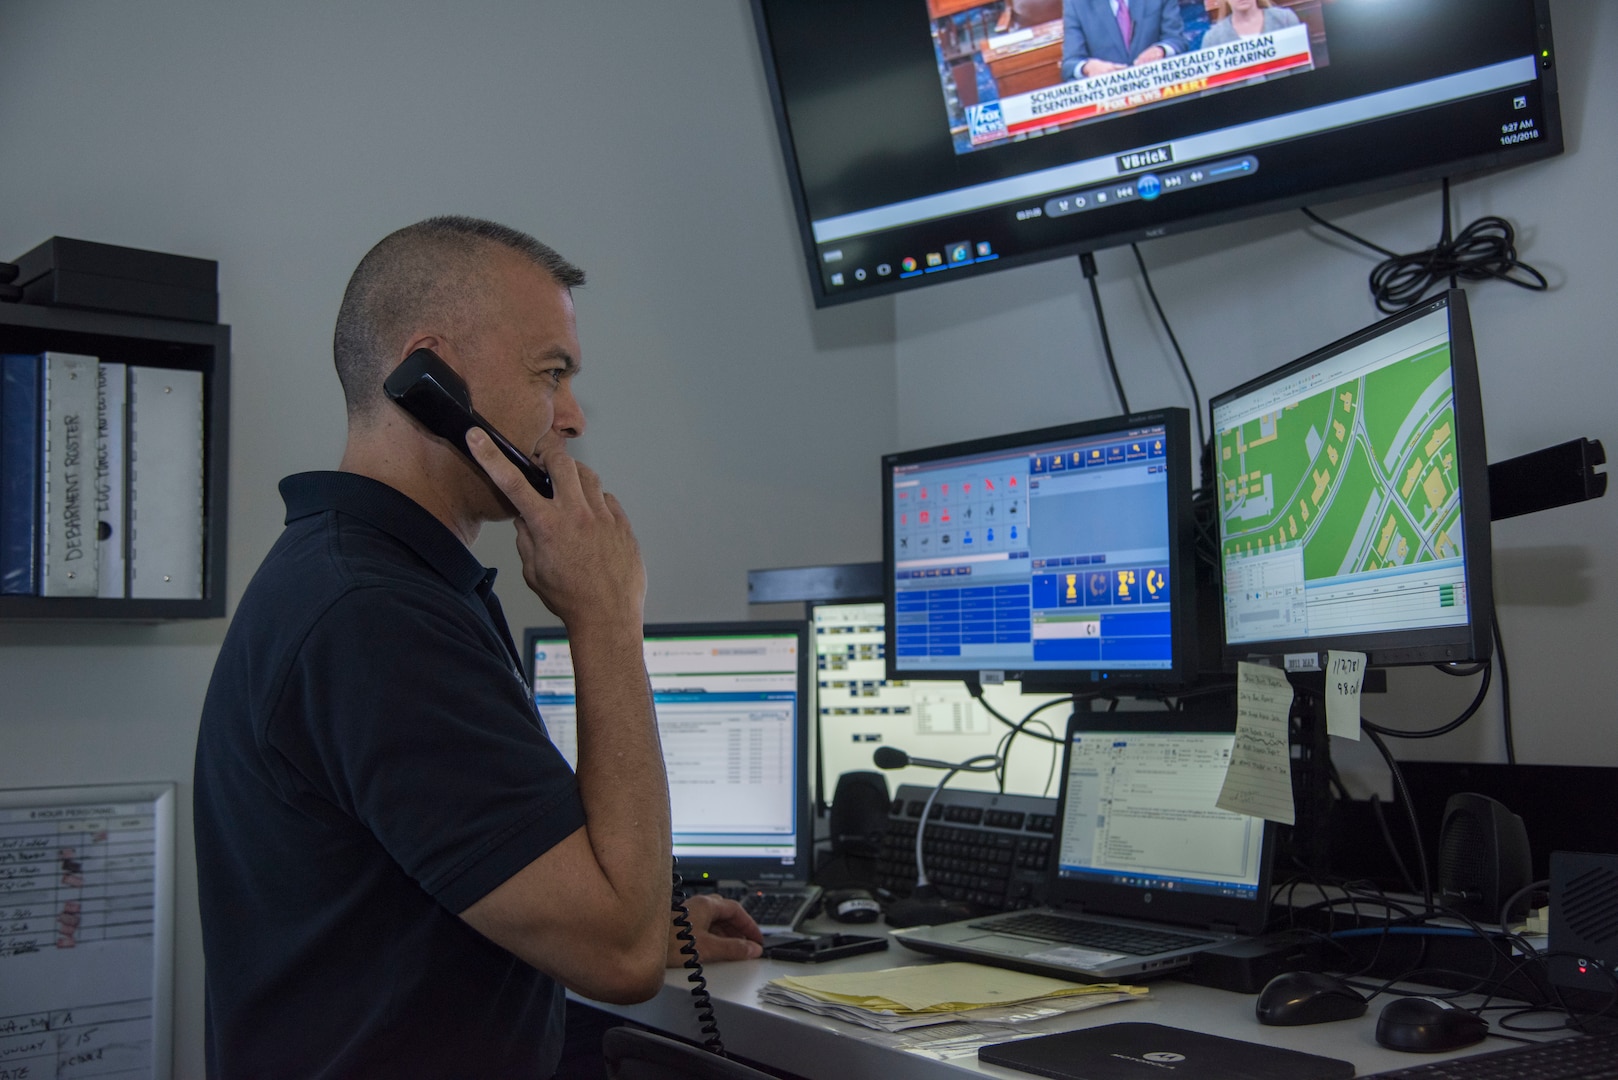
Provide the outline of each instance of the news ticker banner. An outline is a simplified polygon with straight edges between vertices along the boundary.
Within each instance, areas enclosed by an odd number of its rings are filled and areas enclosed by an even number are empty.
[[[1237,84],[1257,77],[1309,69],[1314,66],[1307,25],[1299,24],[1225,44],[1169,56],[1163,59],[967,108],[970,142],[976,148],[1034,131],[1076,124],[1120,112]]]

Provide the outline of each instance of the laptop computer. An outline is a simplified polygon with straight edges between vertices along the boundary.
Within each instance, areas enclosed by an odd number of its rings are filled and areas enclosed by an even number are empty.
[[[1260,932],[1269,913],[1272,825],[1215,807],[1234,741],[1234,717],[1151,712],[1145,713],[1074,714],[1067,730],[1052,860],[1047,870],[1046,907],[893,932],[896,940],[917,951],[1083,981],[1106,981],[1163,973],[1188,965],[1197,952]]]
[[[798,622],[655,624],[644,629],[644,652],[669,782],[674,856],[686,891],[716,891],[742,902],[766,934],[791,932],[818,898],[820,889],[808,883],[814,841],[808,757],[808,651],[806,623]],[[570,645],[565,630],[529,628],[524,635],[524,653],[537,707],[553,742],[572,765],[578,760],[576,697]]]

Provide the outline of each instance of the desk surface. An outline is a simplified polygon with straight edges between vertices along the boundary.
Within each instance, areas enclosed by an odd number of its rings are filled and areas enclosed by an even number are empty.
[[[704,969],[727,1051],[812,1080],[896,1076],[958,1080],[969,1074],[1024,1080],[1032,1074],[978,1063],[974,1047],[944,1052],[925,1048],[938,1037],[936,1027],[893,1033],[870,1030],[785,1007],[760,1004],[757,991],[777,976],[871,970],[936,962],[893,942],[888,950],[815,966],[765,960],[709,965]],[[1254,1016],[1255,997],[1158,979],[1143,999],[1073,1013],[1018,1030],[1048,1033],[1121,1022],[1150,1022],[1351,1061],[1362,1075],[1514,1045],[1494,1038],[1460,1052],[1415,1056],[1383,1049],[1374,1040],[1376,1017],[1385,999],[1374,999],[1366,1016],[1354,1021],[1292,1028],[1263,1027]],[[670,970],[659,996],[636,1006],[596,1006],[646,1026],[692,1040],[699,1038],[685,970]],[[881,933],[882,927],[850,927],[818,919],[804,927],[811,932]]]

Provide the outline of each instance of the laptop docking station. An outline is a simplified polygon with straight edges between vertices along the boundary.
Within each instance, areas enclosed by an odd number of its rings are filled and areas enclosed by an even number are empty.
[[[1173,972],[1170,977],[1180,981],[1246,994],[1256,994],[1275,976],[1284,972],[1304,970],[1317,971],[1323,970],[1319,936],[1305,931],[1289,930],[1239,940],[1195,954],[1189,966]]]

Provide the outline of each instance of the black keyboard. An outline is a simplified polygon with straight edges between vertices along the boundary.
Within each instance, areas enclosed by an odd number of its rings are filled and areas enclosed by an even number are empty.
[[[1124,926],[1041,912],[1031,912],[997,918],[972,925],[999,933],[1050,940],[1134,956],[1145,956],[1180,949],[1212,944],[1215,939],[1166,931]]]
[[[935,802],[923,836],[926,875],[947,899],[973,904],[982,914],[1032,907],[1041,904],[1055,826],[1055,799],[944,788]],[[910,896],[916,881],[915,836],[931,788],[902,784],[893,802],[878,864],[879,885],[901,897]]]
[[[720,893],[738,901],[759,926],[764,933],[781,932],[794,930],[820,896],[821,890],[818,886],[769,885],[758,887],[727,885],[720,888]]]
[[[1514,1047],[1489,1053],[1408,1067],[1372,1075],[1387,1080],[1538,1080],[1611,1080],[1618,1077],[1618,1034],[1579,1037]]]

